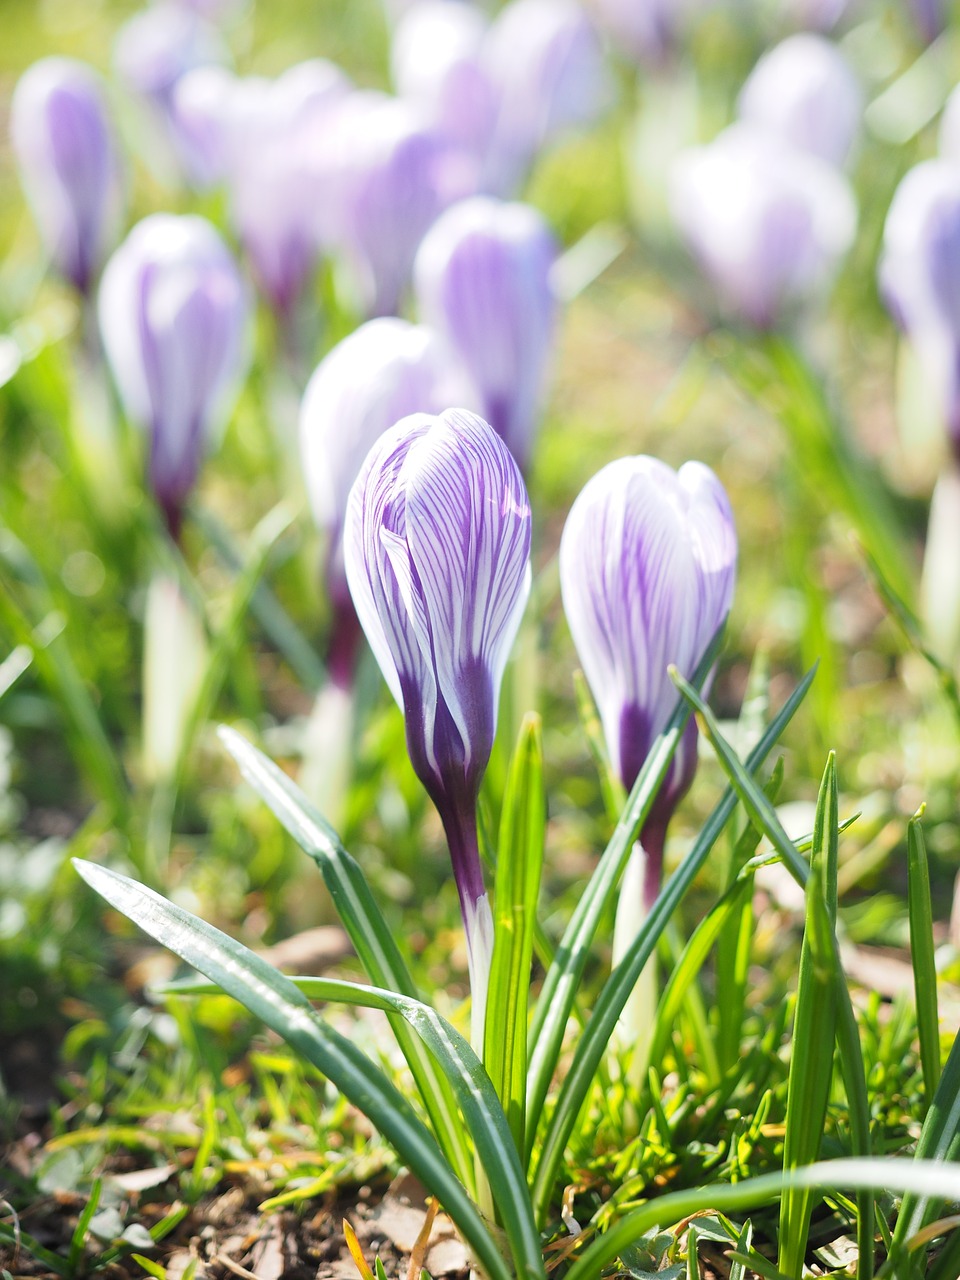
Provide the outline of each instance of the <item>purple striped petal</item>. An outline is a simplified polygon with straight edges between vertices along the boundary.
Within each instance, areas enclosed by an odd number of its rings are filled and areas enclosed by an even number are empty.
[[[677,699],[667,668],[672,664],[689,677],[730,608],[735,576],[736,538],[729,501],[714,473],[701,463],[687,463],[677,473],[658,460],[644,456],[620,459],[603,468],[585,487],[571,509],[561,541],[560,570],[564,607],[578,653],[599,709],[611,760],[625,786],[631,787],[654,739],[663,730]],[[665,790],[674,804],[689,783],[695,758],[691,735],[679,752]]]
[[[529,591],[530,510],[520,472],[502,441],[482,419],[464,410],[449,410],[437,416],[417,415],[403,420],[384,435],[367,458],[351,494],[343,541],[347,578],[358,615],[389,686],[405,713],[408,744],[415,769],[442,811],[474,801],[493,741],[500,681]]]

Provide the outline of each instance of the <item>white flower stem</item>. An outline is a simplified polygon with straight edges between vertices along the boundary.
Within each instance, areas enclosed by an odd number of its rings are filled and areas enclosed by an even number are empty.
[[[960,656],[960,466],[952,461],[938,478],[932,497],[920,590],[921,610],[931,646],[939,658],[949,666],[955,667]]]
[[[627,1059],[627,1079],[637,1090],[642,1086],[649,1064],[649,1051],[658,999],[658,988],[656,958],[654,953],[648,960],[621,1014],[611,1041],[611,1052],[615,1060]],[[621,885],[615,920],[612,961],[614,966],[618,965],[634,941],[656,898],[660,875],[660,860],[649,854],[638,841],[631,854]]]

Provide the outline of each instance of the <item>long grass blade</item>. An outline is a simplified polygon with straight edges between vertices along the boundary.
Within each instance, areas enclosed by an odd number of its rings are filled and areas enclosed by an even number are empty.
[[[238,765],[245,780],[261,797],[300,847],[316,862],[341,920],[372,984],[417,999],[419,994],[393,936],[357,863],[343,847],[337,834],[286,775],[245,738],[227,727],[220,727],[220,738]],[[393,1019],[393,1029],[443,1149],[467,1188],[476,1189],[472,1156],[449,1086],[420,1042],[401,1019]]]
[[[517,1150],[524,1150],[528,1001],[537,909],[544,852],[546,809],[543,782],[542,746],[539,717],[530,714],[524,721],[507,784],[501,820],[494,896],[495,938],[487,1000],[484,1062],[503,1106]]]
[[[596,1280],[623,1249],[657,1227],[667,1227],[705,1210],[726,1213],[746,1212],[775,1200],[786,1187],[800,1187],[825,1192],[854,1188],[869,1191],[900,1191],[917,1196],[960,1199],[960,1164],[898,1158],[845,1158],[808,1165],[785,1174],[781,1172],[759,1175],[734,1184],[708,1186],[683,1190],[656,1197],[620,1220],[612,1229],[592,1243],[572,1265],[563,1280]]]
[[[610,976],[596,1001],[590,1022],[582,1034],[544,1136],[543,1145],[533,1181],[533,1202],[539,1223],[544,1222],[565,1147],[622,1010],[659,937],[720,836],[736,805],[736,792],[731,787],[709,817],[689,853],[665,885],[624,958]],[[801,703],[815,674],[812,669],[796,688],[748,758],[745,768],[754,771],[759,769]]]
[[[565,1032],[599,923],[625,868],[639,830],[653,804],[689,716],[688,709],[679,703],[664,731],[654,743],[635,784],[615,830],[569,922],[537,999],[530,1034],[530,1053],[526,1091],[527,1122],[524,1154],[529,1164],[547,1092],[556,1069]],[[722,638],[722,629],[712,640],[692,680],[701,687],[716,658]]]
[[[542,1275],[540,1239],[534,1227],[528,1190],[505,1115],[491,1081],[468,1041],[430,1006],[397,993],[346,981],[305,976],[286,979],[308,998],[379,1010],[402,1017],[421,1039],[445,1073],[455,1093],[489,1179],[500,1217],[523,1276]],[[214,994],[224,989],[218,984],[189,980],[164,986],[163,994]]]
[[[81,876],[114,907],[245,1006],[327,1076],[330,1081],[369,1118],[418,1177],[440,1200],[489,1274],[494,1280],[514,1280],[514,1273],[499,1252],[487,1226],[435,1140],[399,1090],[351,1041],[328,1026],[313,1010],[304,994],[275,968],[226,935],[142,885],[102,867],[78,859],[73,862]]]
[[[908,822],[908,912],[920,1055],[924,1084],[925,1101],[924,1114],[928,1108],[940,1079],[941,1065],[937,984],[929,871],[921,820],[922,810]]]
[[[814,1162],[821,1149],[833,1072],[836,1011],[833,997],[832,952],[830,938],[833,926],[827,903],[834,896],[829,883],[832,872],[835,887],[836,862],[825,846],[825,832],[832,831],[832,846],[837,845],[837,792],[835,756],[830,754],[818,796],[810,872],[806,888],[806,920],[800,959],[786,1110],[783,1164],[786,1171]],[[778,1267],[785,1275],[801,1280],[814,1196],[808,1188],[786,1188],[781,1199],[778,1241]]]

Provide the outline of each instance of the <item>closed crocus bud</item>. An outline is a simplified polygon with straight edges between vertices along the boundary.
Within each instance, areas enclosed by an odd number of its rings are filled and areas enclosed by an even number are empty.
[[[45,247],[56,270],[82,293],[87,293],[118,229],[122,202],[120,177],[116,146],[99,77],[85,64],[68,58],[50,57],[33,64],[22,76],[13,93],[10,111],[10,130],[22,181]]]
[[[564,608],[584,672],[596,699],[613,769],[628,790],[633,784],[656,737],[663,731],[678,699],[667,669],[673,664],[689,679],[730,609],[735,579],[737,543],[731,508],[724,489],[713,472],[700,462],[688,462],[677,472],[655,458],[640,456],[620,459],[607,465],[589,481],[572,506],[561,540],[559,563]],[[695,726],[691,720],[640,840],[652,855],[660,851],[667,821],[692,780],[696,761]]]
[[[485,188],[500,194],[511,194],[519,187],[538,152],[565,131],[594,123],[610,99],[609,75],[595,29],[582,8],[573,0],[510,0],[491,26],[485,48],[485,61],[499,100],[499,114]]]
[[[908,337],[935,390],[940,412],[956,455],[960,461],[960,293],[956,283],[960,276],[960,166],[945,160],[933,160],[919,164],[904,177],[896,191],[886,219],[879,277],[881,292],[896,321]]]
[[[674,219],[695,257],[716,288],[724,307],[758,329],[769,329],[784,321],[790,312],[824,294],[855,235],[858,210],[849,184],[841,173],[817,157],[792,149],[770,131],[742,122],[725,130],[710,144],[680,154],[671,171],[670,201]]]
[[[768,128],[796,147],[840,167],[848,158],[859,130],[863,106],[863,95],[857,78],[840,50],[826,38],[812,33],[801,33],[787,38],[760,59],[745,83],[739,99],[739,114],[743,120]]]
[[[215,229],[202,217],[153,214],[136,225],[105,267],[99,295],[99,320],[106,355],[127,414],[148,436],[148,480],[174,538],[178,535],[183,505],[196,479],[204,451],[231,408],[247,362],[248,301],[236,263]]]
[[[450,167],[452,149],[448,140],[410,105],[378,92],[353,93],[332,115],[320,165],[328,196],[329,233],[340,254],[347,289],[356,308],[368,317],[397,314],[409,283],[414,256],[422,237],[444,207],[464,193]]]
[[[350,90],[350,82],[334,64],[319,58],[294,66],[254,95],[249,102],[240,101],[229,125],[231,135],[228,182],[234,222],[260,288],[276,313],[289,318],[315,268],[323,234],[322,206],[326,197],[322,172],[319,166],[316,140]]]
[[[327,589],[334,612],[333,631],[327,664],[332,680],[349,687],[353,674],[356,621],[344,571],[342,535],[350,490],[369,451],[389,427],[414,413],[437,413],[452,403],[463,403],[474,394],[459,375],[445,342],[429,328],[392,317],[382,317],[365,323],[334,347],[317,367],[305,391],[300,418],[300,446],[304,475],[315,521],[328,536]]]
[[[408,747],[413,766],[438,809],[446,832],[466,930],[473,1000],[473,1043],[483,1045],[482,1022],[492,941],[492,923],[478,850],[476,808],[480,785],[493,744],[501,679],[529,592],[530,508],[519,469],[500,437],[480,417],[453,408],[437,416],[413,415],[386,432],[370,453],[351,492],[343,542],[347,577],[359,618],[389,687],[404,712]]]
[[[177,149],[189,181],[197,190],[206,190],[222,182],[226,176],[230,157],[230,109],[237,90],[238,81],[232,72],[222,66],[211,64],[186,71],[176,82],[171,92],[171,119],[177,142]]]
[[[395,31],[391,53],[392,74],[398,94],[421,109],[427,119],[473,158],[479,173],[489,148],[497,116],[497,94],[482,54],[488,26],[478,10],[462,0],[421,0],[405,13]]]
[[[485,417],[505,441],[521,467],[526,465],[540,408],[555,329],[556,300],[549,280],[557,246],[545,221],[535,209],[522,203],[505,203],[490,197],[474,197],[450,207],[424,237],[415,262],[415,289],[421,317],[446,337],[466,368],[482,400]]]

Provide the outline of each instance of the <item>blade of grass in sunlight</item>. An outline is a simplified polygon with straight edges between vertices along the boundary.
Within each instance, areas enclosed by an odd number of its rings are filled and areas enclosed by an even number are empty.
[[[411,1026],[442,1067],[455,1093],[493,1189],[495,1202],[524,1276],[540,1272],[530,1269],[540,1257],[540,1238],[534,1229],[528,1191],[504,1113],[492,1083],[468,1041],[428,1005],[393,992],[346,981],[305,976],[287,978],[305,997],[397,1014]],[[222,984],[188,980],[167,985],[161,991],[173,994],[215,994],[224,989]]]
[[[828,846],[836,847],[838,811],[835,757],[830,753],[817,801],[814,841],[806,890],[806,919],[800,957],[786,1106],[783,1164],[785,1172],[816,1161],[823,1142],[833,1069],[836,1014],[833,993],[831,934],[835,910],[836,859]],[[810,1218],[814,1205],[814,1193],[806,1188],[786,1188],[781,1199],[778,1240],[778,1267],[784,1274],[800,1280],[806,1252]],[[831,868],[834,888],[830,884]],[[832,900],[834,913],[828,907]]]
[[[240,769],[245,780],[265,802],[292,837],[317,864],[339,916],[372,983],[416,999],[418,993],[403,958],[357,863],[344,849],[336,833],[314,809],[292,781],[246,739],[227,727],[220,727],[220,737]],[[401,1019],[393,1019],[393,1028],[445,1153],[468,1190],[474,1187],[473,1160],[447,1083],[422,1046]]]
[[[763,831],[798,882],[805,888],[809,872],[806,862],[799,856],[796,844],[789,840],[772,806],[749,772],[724,739],[714,716],[700,695],[674,671],[674,681],[695,708],[704,734],[714,749],[723,768],[752,819]],[[856,1156],[867,1157],[871,1152],[870,1111],[860,1035],[835,937],[830,937],[836,1015],[837,1046],[844,1085],[848,1100],[851,1145]],[[858,1280],[869,1280],[873,1273],[874,1206],[872,1196],[858,1194]],[[832,889],[828,900],[835,900]]]
[[[502,1103],[518,1152],[524,1145],[528,1002],[536,916],[544,854],[546,807],[543,783],[542,743],[539,717],[529,714],[524,721],[508,779],[501,820],[494,897],[494,945],[487,1000],[484,1063]]]
[[[935,1093],[940,1078],[941,1066],[937,977],[934,949],[932,910],[928,864],[921,821],[922,809],[908,821],[908,909],[911,957],[912,962],[920,1055],[924,1084],[924,1115]]]
[[[546,1129],[533,1183],[534,1208],[540,1223],[545,1219],[566,1145],[622,1010],[659,937],[720,836],[736,804],[736,794],[731,787],[708,819],[688,854],[665,885],[621,964],[612,972],[594,1005],[592,1016],[577,1045],[572,1062]],[[746,768],[757,770],[780,737],[804,697],[813,678],[813,670],[799,684],[749,756]],[[584,896],[591,890],[593,878]]]
[[[960,1034],[955,1039],[922,1127],[915,1154],[916,1161],[945,1169],[943,1185],[926,1192],[911,1191],[904,1196],[894,1231],[890,1255],[880,1275],[894,1275],[897,1280],[908,1280],[922,1273],[925,1248],[908,1255],[911,1239],[938,1215],[945,1200],[960,1198],[949,1189],[945,1164],[956,1160],[960,1154]]]
[[[568,1270],[563,1280],[595,1280],[623,1249],[656,1227],[667,1227],[705,1210],[733,1213],[747,1211],[776,1200],[785,1187],[805,1187],[822,1192],[847,1188],[881,1192],[900,1191],[922,1197],[937,1196],[960,1200],[960,1163],[943,1164],[928,1160],[874,1157],[836,1159],[802,1167],[789,1173],[762,1174],[731,1185],[715,1184],[668,1193],[654,1198],[622,1218],[615,1226],[588,1246]],[[897,1280],[905,1277],[897,1271]]]
[[[75,867],[88,884],[118,910],[230,994],[318,1068],[380,1130],[408,1166],[440,1200],[493,1280],[515,1280],[515,1275],[498,1250],[487,1227],[436,1142],[399,1090],[349,1039],[330,1028],[314,1011],[299,989],[271,965],[224,934],[145,887],[104,868],[77,859]],[[543,1268],[535,1269],[515,1257],[520,1276],[541,1277]],[[452,1046],[448,1029],[439,1033]],[[536,1234],[528,1223],[528,1233],[538,1242]]]
[[[537,999],[530,1034],[530,1049],[526,1091],[527,1118],[525,1156],[528,1165],[544,1104],[559,1058],[564,1034],[598,926],[630,856],[637,833],[653,803],[689,715],[679,704],[665,730],[652,746],[612,836],[568,924]],[[702,685],[717,656],[723,629],[711,641],[693,679]]]

